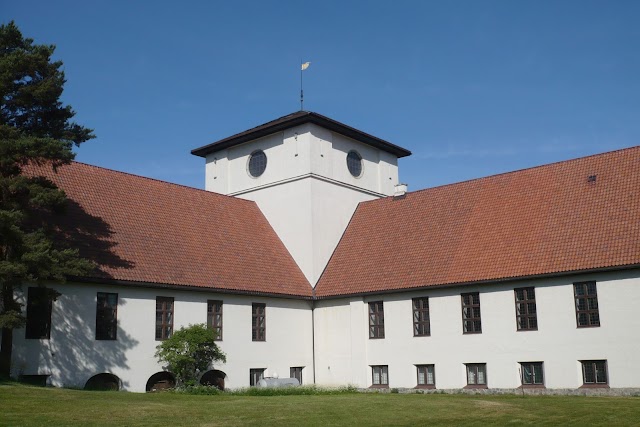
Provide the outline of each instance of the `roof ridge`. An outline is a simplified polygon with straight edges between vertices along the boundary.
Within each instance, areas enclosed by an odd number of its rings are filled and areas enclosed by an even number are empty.
[[[127,175],[136,178],[158,182],[159,183],[182,188],[193,191],[200,192],[217,196],[229,198],[245,202],[256,203],[252,201],[247,199],[243,199],[228,195],[223,194],[208,190],[189,186],[159,179],[145,176],[123,171],[121,171],[110,168],[90,164],[74,160],[70,161],[72,163],[92,168],[100,169],[112,173]],[[65,166],[63,164],[62,168]]]

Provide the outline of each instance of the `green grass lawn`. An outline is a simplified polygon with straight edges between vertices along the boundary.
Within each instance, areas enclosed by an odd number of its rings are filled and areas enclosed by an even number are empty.
[[[640,397],[523,396],[436,395],[347,393],[332,395],[290,396],[200,396],[172,393],[143,394],[119,392],[95,392],[75,390],[32,387],[13,383],[0,384],[0,426],[61,425],[187,425],[191,426],[276,425],[280,426],[291,425],[486,425],[522,424],[535,425],[640,425]]]

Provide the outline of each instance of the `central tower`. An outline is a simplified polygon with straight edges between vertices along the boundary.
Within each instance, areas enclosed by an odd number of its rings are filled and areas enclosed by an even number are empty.
[[[398,158],[411,155],[407,150],[314,112],[299,111],[194,150],[192,154],[206,158],[206,190],[255,201],[311,284],[315,286],[359,202],[392,195],[398,182]]]

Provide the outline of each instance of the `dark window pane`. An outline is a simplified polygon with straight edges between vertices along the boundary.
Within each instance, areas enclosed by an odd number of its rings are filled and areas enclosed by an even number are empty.
[[[429,335],[430,323],[429,315],[428,298],[414,298],[413,301],[414,313],[413,311],[414,325],[414,336],[422,336]]]
[[[377,302],[369,302],[369,334],[370,338],[384,338],[384,320],[383,301]]]
[[[481,333],[481,317],[479,293],[471,293],[469,294],[461,294],[462,300],[463,333]]]
[[[583,282],[574,284],[574,289],[576,305],[576,316],[578,327],[587,327],[600,326],[598,306],[596,282]]]
[[[171,297],[156,297],[156,340],[165,340],[171,336],[173,328],[173,305],[174,299]]]
[[[51,290],[43,287],[29,287],[27,294],[27,313],[25,336],[26,339],[49,339],[51,326],[52,302],[52,297]]]
[[[96,318],[96,340],[115,340],[117,333],[117,304],[118,294],[98,292],[97,295]]]
[[[352,176],[359,177],[362,173],[362,159],[358,152],[350,151],[347,156],[347,165],[348,169]]]
[[[266,341],[266,305],[262,303],[253,303],[252,306],[252,341]]]
[[[267,159],[266,155],[263,151],[259,150],[251,154],[248,165],[248,170],[250,175],[254,177],[258,177],[262,175],[266,169],[267,163]]]

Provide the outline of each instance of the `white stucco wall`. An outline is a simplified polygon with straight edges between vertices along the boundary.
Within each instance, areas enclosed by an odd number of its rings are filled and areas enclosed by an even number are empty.
[[[310,283],[315,286],[333,252],[344,232],[359,202],[375,199],[375,196],[318,179],[314,175],[306,178],[240,195],[239,197],[250,199],[255,201]]]
[[[208,154],[206,160],[205,188],[209,191],[235,195],[260,188],[268,185],[279,184],[287,180],[312,174],[369,192],[379,195],[391,195],[398,180],[398,171],[397,158],[391,154],[312,124],[304,124],[268,136],[223,150]],[[250,176],[246,170],[250,154],[257,150],[263,150],[267,157],[267,166],[265,172],[257,178]],[[363,157],[363,174],[359,177],[353,177],[349,172],[346,165],[347,153],[354,149]]]
[[[207,323],[207,299],[223,300],[223,340],[217,343],[227,356],[227,363],[214,366],[227,374],[226,386],[232,388],[249,386],[249,368],[263,368],[282,377],[289,377],[289,367],[303,367],[303,383],[313,382],[312,358],[311,311],[309,301],[276,298],[254,297],[191,291],[82,284],[67,284],[53,287],[63,294],[53,303],[51,336],[49,340],[24,339],[24,328],[14,331],[13,374],[49,374],[52,385],[83,387],[88,379],[98,373],[111,373],[119,377],[125,390],[143,392],[150,376],[163,369],[154,357],[155,349],[159,342],[155,340],[155,310],[156,296],[174,297],[174,329],[197,323]],[[118,292],[118,322],[117,341],[95,341],[96,292]],[[253,302],[266,304],[266,342],[253,342],[251,336],[251,311]]]
[[[465,363],[487,363],[488,388],[515,388],[520,385],[519,362],[544,362],[544,380],[547,388],[578,388],[583,384],[580,360],[607,360],[610,388],[640,387],[640,373],[635,367],[640,349],[638,334],[640,319],[634,313],[640,302],[640,270],[623,272],[583,275],[541,280],[523,281],[502,284],[439,289],[317,302],[314,312],[315,321],[316,381],[320,384],[341,384],[350,383],[363,387],[371,386],[371,365],[388,365],[390,387],[416,387],[416,364],[435,364],[436,388],[463,388],[466,384]],[[592,328],[577,328],[574,307],[573,282],[596,279],[601,326]],[[538,331],[517,331],[513,288],[535,286],[538,320]],[[482,323],[482,334],[462,334],[460,292],[480,292]],[[427,337],[413,337],[411,297],[429,296],[430,307],[431,335]],[[368,339],[367,302],[384,300],[385,339]]]

